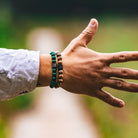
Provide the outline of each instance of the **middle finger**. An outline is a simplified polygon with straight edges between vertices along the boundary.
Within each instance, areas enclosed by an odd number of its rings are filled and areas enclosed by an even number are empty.
[[[138,71],[136,70],[125,68],[117,68],[112,67],[108,68],[108,69],[106,73],[108,76],[109,77],[115,77],[127,79],[133,79],[137,80],[138,78]]]

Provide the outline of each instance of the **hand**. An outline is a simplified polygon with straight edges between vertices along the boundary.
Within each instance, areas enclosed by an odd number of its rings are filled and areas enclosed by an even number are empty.
[[[71,42],[68,46],[62,53],[63,60],[64,74],[64,82],[62,88],[63,88],[68,91],[75,93],[86,94],[90,96],[96,97],[111,105],[118,107],[123,107],[125,103],[121,100],[102,90],[103,87],[109,87],[117,89],[122,90],[133,92],[138,92],[138,84],[130,83],[119,79],[117,78],[134,79],[138,79],[138,71],[132,70],[133,69],[121,68],[116,68],[110,67],[111,62],[112,63],[123,62],[129,61],[138,60],[138,52],[124,52],[107,54],[103,53],[96,52],[87,48],[87,44],[91,41],[96,32],[98,27],[98,23],[96,19],[92,19],[89,24],[83,32],[77,37],[73,40]],[[116,79],[112,79],[111,77],[117,77]]]

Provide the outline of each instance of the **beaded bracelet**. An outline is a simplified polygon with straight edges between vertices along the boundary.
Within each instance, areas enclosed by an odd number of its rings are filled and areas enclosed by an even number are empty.
[[[58,71],[58,82],[57,80],[56,88],[57,88],[62,85],[63,81],[63,71],[62,58],[60,53],[58,52],[56,52],[57,59],[58,63],[57,67]]]
[[[51,52],[50,54],[52,59],[52,79],[50,85],[51,88],[54,88],[56,85],[56,78],[57,74],[56,76],[57,68],[56,60],[56,56],[55,52]]]

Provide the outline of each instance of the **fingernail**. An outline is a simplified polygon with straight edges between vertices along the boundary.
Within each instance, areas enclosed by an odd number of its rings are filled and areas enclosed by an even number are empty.
[[[91,22],[92,27],[95,27],[96,23],[95,24],[95,20],[92,19]]]
[[[123,107],[125,104],[123,101],[120,101],[120,107]]]

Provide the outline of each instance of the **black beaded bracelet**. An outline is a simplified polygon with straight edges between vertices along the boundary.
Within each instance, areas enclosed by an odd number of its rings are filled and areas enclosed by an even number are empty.
[[[50,54],[52,59],[52,79],[50,84],[50,88],[52,88],[56,87],[56,78],[57,74],[56,76],[57,68],[56,59],[56,55],[55,52],[51,52]]]

